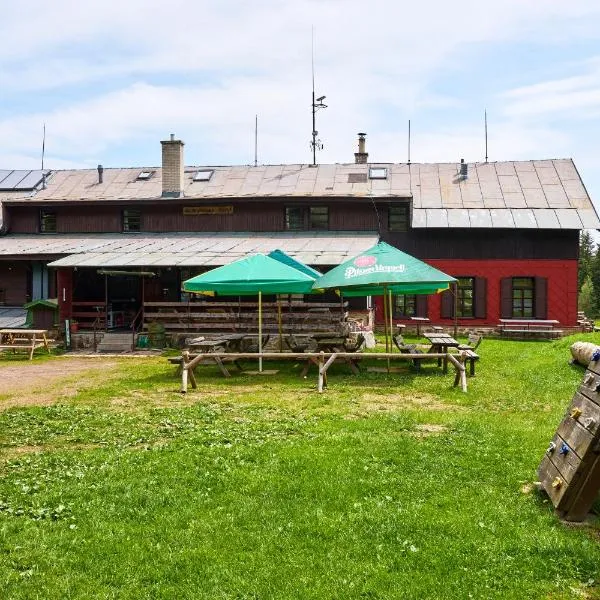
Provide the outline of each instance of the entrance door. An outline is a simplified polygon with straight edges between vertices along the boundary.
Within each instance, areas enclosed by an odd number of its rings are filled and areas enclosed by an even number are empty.
[[[107,275],[106,291],[108,304],[107,307],[107,329],[129,329],[133,320],[141,306],[143,294],[142,291],[143,281],[143,277],[126,275]]]

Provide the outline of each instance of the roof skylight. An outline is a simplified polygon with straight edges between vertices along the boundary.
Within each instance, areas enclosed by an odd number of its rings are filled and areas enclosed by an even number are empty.
[[[209,181],[211,178],[214,172],[215,171],[211,169],[209,170],[198,170],[193,176],[193,182]]]
[[[144,181],[148,180],[152,177],[155,172],[156,171],[148,170],[144,170],[139,173],[136,179],[139,180]]]
[[[370,167],[369,170],[369,178],[372,179],[387,179],[387,168],[383,167]]]

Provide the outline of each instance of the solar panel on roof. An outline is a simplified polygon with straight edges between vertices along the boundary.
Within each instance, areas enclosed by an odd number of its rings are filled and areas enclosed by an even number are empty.
[[[41,183],[44,175],[49,173],[48,171],[32,170],[14,189],[20,189],[25,190],[34,189],[38,187]]]
[[[5,190],[33,190],[41,183],[44,173],[48,174],[50,171],[34,170],[19,170],[7,171],[0,171],[0,189]]]
[[[0,189],[1,187],[2,181],[9,175],[14,171],[11,170],[0,170]]]
[[[15,170],[2,181],[0,185],[1,189],[7,190],[22,189],[16,186],[31,172],[29,171]]]

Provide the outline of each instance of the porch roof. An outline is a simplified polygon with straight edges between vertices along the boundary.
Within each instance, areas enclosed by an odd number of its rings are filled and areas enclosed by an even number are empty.
[[[0,255],[47,255],[53,256],[66,255],[48,264],[53,267],[119,267],[218,266],[226,264],[252,253],[268,253],[276,249],[280,249],[303,263],[317,266],[337,265],[362,252],[377,243],[377,234],[373,232],[326,232],[225,233],[221,232],[204,233],[126,234],[57,235],[50,238],[37,235],[0,237]]]

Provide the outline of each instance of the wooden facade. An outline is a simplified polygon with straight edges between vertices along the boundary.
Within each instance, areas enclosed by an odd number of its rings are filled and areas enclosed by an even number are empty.
[[[576,326],[578,241],[586,210],[597,222],[597,217],[571,160],[481,164],[469,172],[471,180],[456,178],[449,165],[386,165],[389,181],[370,181],[370,165],[322,165],[313,170],[306,165],[211,168],[212,179],[203,184],[194,180],[195,168],[184,171],[186,189],[177,197],[161,195],[159,175],[151,182],[137,182],[138,169],[104,169],[104,184],[93,170],[60,171],[46,186],[22,197],[3,199],[1,237],[14,239],[17,249],[19,236],[32,235],[48,241],[91,234],[111,234],[129,236],[148,234],[244,233],[281,234],[289,230],[286,210],[326,209],[326,216],[313,231],[307,218],[303,232],[367,232],[453,276],[469,281],[458,320],[464,326],[495,326],[501,318],[514,316],[515,306],[533,318],[555,319],[566,327]],[[145,280],[107,279],[94,267],[47,269],[45,264],[70,253],[59,249],[54,255],[16,252],[0,254],[0,304],[19,305],[45,295],[58,295],[61,318],[89,312],[85,305],[108,305],[112,299],[131,310],[145,302],[178,302],[181,281],[207,268],[181,268],[161,261],[154,278]],[[394,320],[402,322],[413,316],[427,317],[433,322],[450,325],[455,321],[454,305],[446,295],[401,300],[395,305]],[[470,211],[488,214],[490,225],[451,226],[448,214],[454,211],[453,222],[468,222]],[[392,209],[406,208],[406,227],[392,226]],[[512,216],[512,211],[531,212],[531,225]],[[511,226],[491,224],[495,217],[510,220]],[[382,321],[383,311],[377,299],[377,321]],[[518,285],[531,285],[529,290],[521,293]],[[365,301],[352,299],[351,308]],[[422,225],[431,216],[433,225]]]

